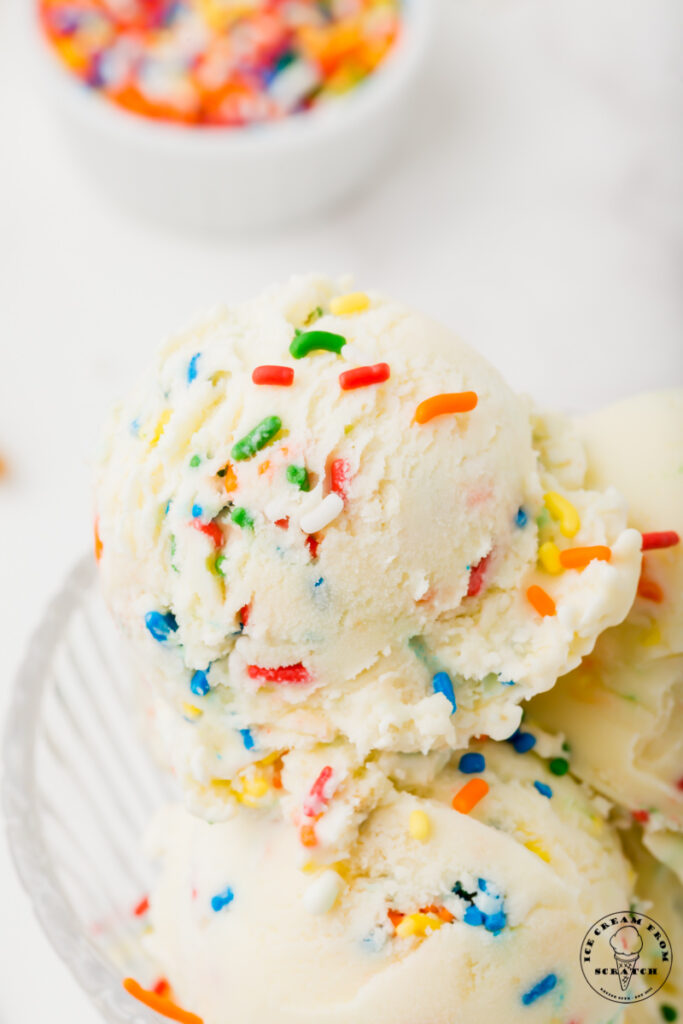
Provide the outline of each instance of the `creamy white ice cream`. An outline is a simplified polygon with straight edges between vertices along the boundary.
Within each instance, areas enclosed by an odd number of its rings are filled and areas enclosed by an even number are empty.
[[[306,276],[242,305],[216,311],[166,343],[135,393],[116,410],[104,443],[96,485],[102,586],[125,634],[145,691],[150,722],[194,809],[214,819],[231,813],[244,771],[280,752],[342,742],[361,763],[378,752],[445,752],[464,745],[474,734],[505,738],[520,724],[520,701],[547,689],[591,650],[600,631],[621,620],[632,602],[640,564],[639,535],[626,527],[625,510],[617,491],[584,489],[582,450],[564,421],[534,415],[489,364],[443,327],[380,295],[344,300],[342,283]],[[554,575],[538,562],[540,545],[598,550],[602,553],[587,565]],[[461,411],[431,416],[430,398],[456,395]],[[273,371],[253,370],[276,365],[287,384],[263,384]],[[369,366],[371,383],[353,388],[354,372]]]

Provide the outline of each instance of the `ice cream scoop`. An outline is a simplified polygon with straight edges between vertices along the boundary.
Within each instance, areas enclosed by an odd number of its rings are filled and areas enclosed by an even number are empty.
[[[604,1024],[604,1002],[594,995],[581,974],[578,954],[586,925],[611,908],[629,905],[632,873],[601,807],[568,776],[557,780],[534,751],[518,754],[511,744],[488,741],[459,754],[426,786],[393,784],[366,820],[356,843],[335,865],[316,865],[275,811],[242,808],[233,820],[211,825],[175,806],[162,813],[149,834],[149,851],[160,859],[160,876],[150,898],[151,931],[148,944],[178,1003],[210,1024],[273,1022],[279,1024],[478,1024],[482,1021],[539,1022],[580,1020],[585,1024]],[[468,805],[461,794],[475,782],[486,784],[486,792]]]
[[[588,455],[587,483],[592,486],[616,485],[629,501],[629,522],[643,533],[644,560],[636,600],[625,622],[604,634],[582,665],[530,704],[530,715],[545,727],[563,733],[571,749],[571,770],[633,815],[645,828],[645,843],[683,878],[683,550],[678,537],[683,534],[683,475],[680,468],[683,449],[683,390],[671,390],[628,399],[582,420],[578,424]]]
[[[640,565],[640,535],[626,527],[624,503],[616,492],[583,489],[583,455],[565,423],[533,414],[485,360],[443,327],[395,302],[322,277],[305,277],[238,306],[216,311],[168,341],[133,395],[116,410],[103,445],[97,479],[97,537],[103,587],[146,690],[150,724],[194,807],[214,820],[233,811],[242,773],[291,751],[342,742],[362,762],[378,753],[447,753],[481,734],[503,739],[518,728],[521,700],[545,690],[592,649],[599,632],[622,619],[633,599]],[[550,465],[558,449],[569,453],[559,476]],[[569,566],[557,574],[548,551]]]

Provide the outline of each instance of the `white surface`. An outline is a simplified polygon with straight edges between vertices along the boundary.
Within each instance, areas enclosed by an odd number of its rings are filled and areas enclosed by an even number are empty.
[[[296,269],[355,270],[359,280],[402,295],[444,320],[495,361],[514,385],[563,408],[587,410],[616,397],[681,379],[680,241],[683,234],[681,104],[676,64],[683,25],[683,7],[673,0],[441,0],[443,25],[416,121],[406,124],[404,147],[392,174],[361,198],[313,225],[231,242],[166,235],[135,223],[105,204],[78,172],[31,81],[31,61],[19,28],[22,0],[0,0],[0,449],[11,465],[11,476],[0,484],[0,703],[31,626],[69,564],[90,541],[89,458],[104,408],[133,379],[155,340],[196,308],[222,297],[241,296]],[[38,932],[0,842],[0,1019],[5,1024],[47,1021],[94,1024],[97,1018]]]

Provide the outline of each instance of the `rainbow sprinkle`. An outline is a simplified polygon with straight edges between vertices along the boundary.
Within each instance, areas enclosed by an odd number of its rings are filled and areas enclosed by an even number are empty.
[[[315,351],[326,351],[339,354],[346,343],[346,338],[338,334],[320,330],[297,332],[290,345],[290,354],[296,359],[300,359]]]
[[[271,441],[281,429],[283,421],[277,416],[270,416],[265,418],[240,440],[233,445],[231,452],[232,458],[236,461],[243,461],[251,458]]]
[[[231,887],[227,886],[226,888],[212,897],[210,902],[211,908],[214,912],[219,912],[231,904],[234,899],[234,893]]]
[[[531,1005],[539,998],[551,991],[556,987],[558,979],[554,973],[550,973],[543,978],[529,990],[522,995],[521,1000],[525,1006]]]
[[[400,33],[400,0],[385,0],[381,6],[370,0],[354,0],[353,4],[331,4],[326,0],[299,0],[295,3],[275,3],[264,0],[232,4],[213,0],[129,0],[125,3],[101,3],[96,0],[40,0],[40,18],[43,30],[61,62],[82,83],[118,107],[142,117],[200,128],[233,128],[278,120],[316,108],[356,87],[382,64]],[[337,303],[354,300],[358,306],[358,296],[339,297]]]

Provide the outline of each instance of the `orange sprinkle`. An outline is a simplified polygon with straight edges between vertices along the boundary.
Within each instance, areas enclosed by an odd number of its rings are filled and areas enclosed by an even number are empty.
[[[455,810],[464,814],[468,813],[485,797],[489,790],[488,782],[481,778],[474,778],[465,784],[454,796],[452,801],[452,805]]]
[[[131,978],[125,978],[122,985],[128,993],[142,1003],[164,1016],[181,1024],[203,1024],[202,1018],[181,1008],[163,995],[159,995],[153,991],[143,989],[138,982]]]
[[[395,929],[399,925],[403,919],[405,915],[402,913],[391,909],[386,913]]]
[[[237,478],[231,463],[227,463],[224,468],[225,472],[223,478],[226,492],[230,493],[236,490],[238,485]]]
[[[603,545],[581,547],[571,548],[561,551],[559,555],[559,560],[562,567],[566,569],[583,569],[593,560],[597,560],[609,562],[611,559],[611,549]]]
[[[259,467],[258,471],[259,475],[266,473],[270,467],[270,460],[265,460]]]
[[[552,616],[556,614],[556,606],[554,601],[544,589],[536,585],[532,585],[527,589],[526,594],[528,601],[541,617]]]
[[[436,915],[445,923],[452,923],[456,918],[443,906],[432,905],[420,909],[420,913]]]
[[[476,393],[469,391],[458,393],[445,393],[434,396],[420,403],[415,411],[415,422],[423,424],[440,415],[468,412],[475,408],[479,399]]]
[[[641,577],[638,584],[637,593],[639,597],[657,603],[662,603],[664,599],[664,594],[660,585],[653,580]]]
[[[314,827],[312,824],[304,824],[300,830],[300,840],[303,846],[309,848],[317,846],[317,839]]]
[[[99,533],[99,523],[98,518],[95,518],[93,527],[94,535],[94,551],[96,562],[100,561],[103,549],[103,545]]]

